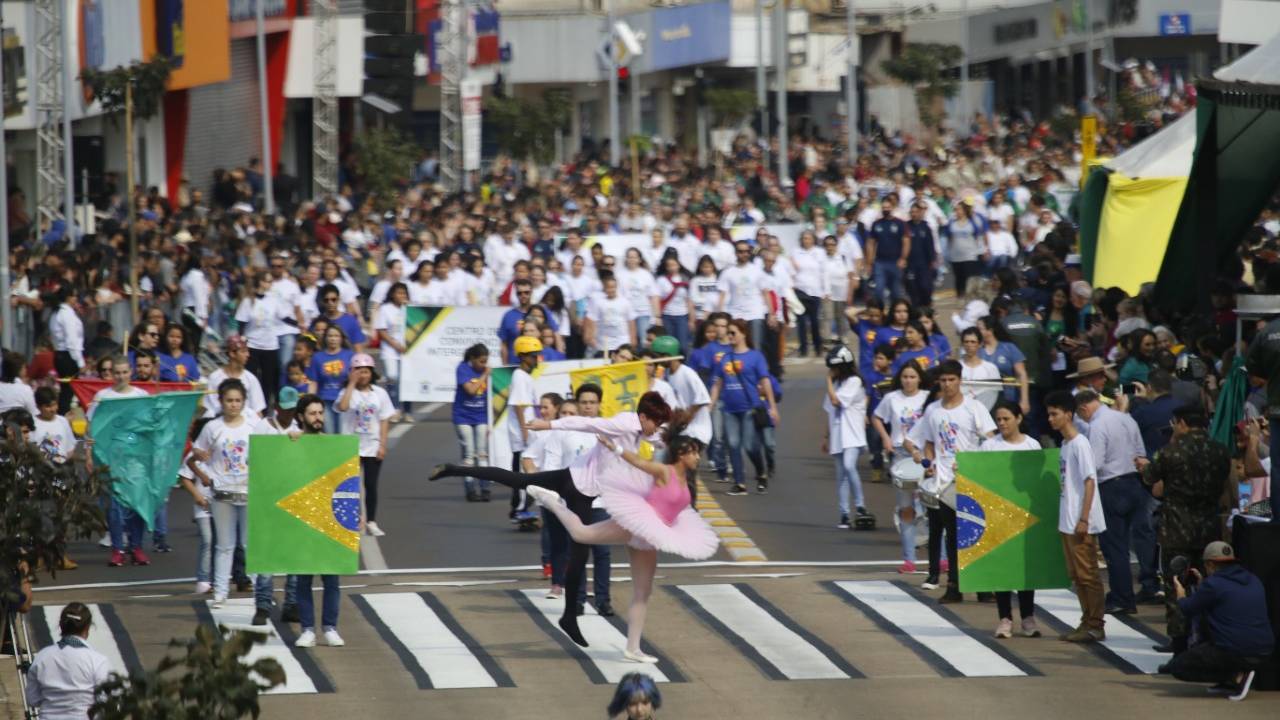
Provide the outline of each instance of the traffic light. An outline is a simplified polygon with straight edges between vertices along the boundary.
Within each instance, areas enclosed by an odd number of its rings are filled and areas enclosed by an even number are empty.
[[[408,118],[412,105],[414,82],[414,58],[419,49],[424,46],[422,36],[413,33],[413,0],[365,0],[364,75],[364,89],[366,93],[379,96],[399,106],[401,112],[396,114],[400,118]]]

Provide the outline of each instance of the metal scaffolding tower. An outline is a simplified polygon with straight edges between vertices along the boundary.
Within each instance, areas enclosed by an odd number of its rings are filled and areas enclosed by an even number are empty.
[[[37,188],[36,192],[38,228],[64,218],[63,205],[69,190],[67,165],[70,158],[64,137],[64,124],[67,102],[64,67],[65,43],[63,16],[67,4],[61,0],[37,0],[33,3],[36,19],[36,85],[35,92],[37,119]]]
[[[337,0],[312,0],[312,11],[315,21],[315,44],[313,126],[313,195],[317,199],[336,194],[338,190],[338,129],[339,123],[337,97]]]
[[[446,192],[457,192],[464,189],[461,84],[466,74],[468,49],[467,45],[468,5],[466,0],[447,0],[441,4],[441,31],[438,37],[437,53],[441,69],[440,151],[439,164],[440,180]]]

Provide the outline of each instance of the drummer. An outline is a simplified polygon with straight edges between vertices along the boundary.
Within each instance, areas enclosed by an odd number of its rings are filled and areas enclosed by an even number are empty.
[[[916,363],[911,362],[901,366],[892,381],[892,390],[881,399],[872,414],[872,425],[886,448],[893,448],[890,473],[896,492],[896,510],[898,518],[903,563],[898,569],[899,574],[915,573],[917,484],[925,469],[913,460],[909,452],[902,447],[907,434],[922,415],[927,396],[922,371]]]

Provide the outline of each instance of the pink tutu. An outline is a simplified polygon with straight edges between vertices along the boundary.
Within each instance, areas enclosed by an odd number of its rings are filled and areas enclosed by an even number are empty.
[[[654,484],[653,477],[628,465],[619,468],[620,464],[610,464],[607,472],[602,474],[600,501],[604,508],[616,522],[634,536],[629,545],[638,549],[654,549],[693,560],[704,560],[715,554],[719,543],[718,537],[705,520],[691,507],[684,507],[669,526],[646,499]]]

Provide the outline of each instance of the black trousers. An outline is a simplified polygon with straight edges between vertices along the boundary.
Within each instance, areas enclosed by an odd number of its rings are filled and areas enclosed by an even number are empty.
[[[538,486],[555,491],[563,498],[571,511],[586,525],[592,522],[592,502],[594,498],[586,496],[577,490],[569,470],[565,469],[526,474],[518,473],[494,467],[471,467],[459,466],[451,472],[442,473],[441,477],[454,476],[466,476],[497,483],[519,491],[531,486]],[[565,580],[565,616],[576,619],[575,606],[585,575],[585,568],[591,547],[571,540],[568,565]]]
[[[956,539],[957,517],[954,509],[940,503],[938,508],[927,508],[927,515],[929,522],[928,554],[930,563],[929,574],[931,578],[940,577],[940,569],[942,534],[945,529],[947,538],[946,549],[949,564],[947,585],[958,587],[959,564],[958,559],[958,547]]]
[[[952,262],[952,269],[957,297],[963,297],[965,291],[965,287],[969,278],[982,275],[983,271],[983,263],[977,260],[973,261]]]
[[[796,289],[796,294],[804,308],[804,312],[797,320],[797,334],[800,346],[799,352],[803,357],[808,351],[810,338],[815,353],[820,353],[822,349],[822,339],[820,314],[822,299],[818,296],[809,295]]]
[[[267,405],[274,406],[277,401],[277,392],[279,385],[279,363],[277,350],[262,350],[250,348],[250,356],[246,367],[259,380]]]
[[[365,494],[366,516],[367,521],[376,521],[376,514],[378,502],[378,484],[383,461],[375,457],[365,457],[361,456],[360,463],[364,482]]]
[[[1025,619],[1034,616],[1034,590],[1017,590],[1020,618]],[[995,592],[999,619],[1012,619],[1012,591],[999,591]]]
[[[81,370],[70,353],[66,351],[56,351],[54,357],[54,365],[59,378],[71,379],[77,376]],[[70,382],[59,382],[58,414],[65,414],[70,408],[74,394]],[[83,408],[86,412],[89,408]]]
[[[1168,665],[1168,670],[1173,677],[1186,682],[1205,683],[1232,683],[1238,673],[1254,670],[1265,662],[1265,657],[1248,657],[1215,645],[1209,641],[1192,646],[1184,652],[1175,655]]]

